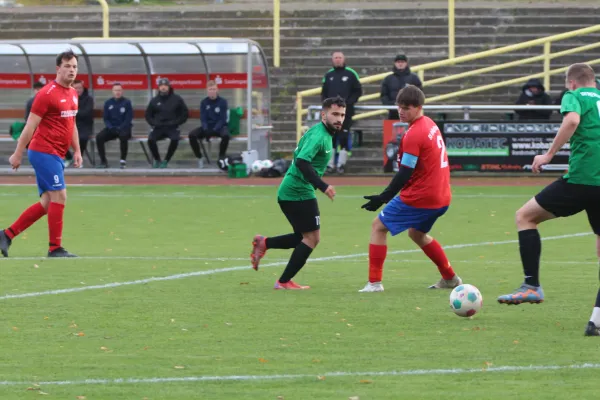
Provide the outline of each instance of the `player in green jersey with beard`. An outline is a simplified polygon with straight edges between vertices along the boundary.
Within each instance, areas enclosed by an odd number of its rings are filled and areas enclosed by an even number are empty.
[[[253,269],[258,270],[260,260],[264,257],[267,249],[294,249],[286,268],[274,287],[276,289],[309,289],[309,287],[296,284],[292,279],[305,264],[308,258],[320,240],[320,215],[315,190],[319,189],[333,201],[335,194],[335,190],[333,186],[327,184],[321,179],[332,156],[332,136],[341,129],[345,116],[346,105],[344,100],[340,97],[325,99],[322,105],[321,117],[322,121],[309,129],[300,140],[294,152],[293,161],[278,190],[278,200],[279,206],[293,228],[293,233],[279,236],[269,237],[258,235],[254,237],[251,258]]]
[[[537,225],[547,220],[574,215],[585,210],[592,229],[596,236],[597,255],[600,259],[600,91],[596,88],[594,71],[588,64],[572,64],[566,73],[566,86],[568,90],[564,95],[561,104],[561,112],[564,117],[560,128],[550,148],[546,154],[535,156],[532,166],[534,173],[539,173],[544,165],[549,164],[555,154],[569,141],[571,150],[568,173],[545,188],[516,212],[516,221],[519,233],[519,244],[525,279],[521,287],[511,294],[500,296],[498,302],[506,304],[541,303],[544,299],[544,294],[539,281],[539,266],[541,251],[541,241]],[[600,291],[599,289],[592,316],[585,331],[585,336],[600,336]]]

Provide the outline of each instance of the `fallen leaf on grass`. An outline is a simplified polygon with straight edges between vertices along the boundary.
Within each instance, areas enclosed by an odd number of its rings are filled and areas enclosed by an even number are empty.
[[[79,400],[85,400],[86,398],[86,396],[77,396],[76,398]]]
[[[312,362],[314,363],[318,363],[321,361],[318,359],[313,359]]]
[[[258,358],[259,362],[263,363],[267,363],[269,361],[263,358],[259,358],[259,360]]]
[[[110,349],[104,346],[103,346],[99,348],[104,351],[108,351]]]
[[[36,264],[34,264],[34,268],[36,268],[36,269],[40,267]]]
[[[13,326],[12,329],[13,331],[17,331],[20,329],[17,327]]]
[[[326,379],[325,376],[317,376],[317,379],[322,381]]]
[[[371,380],[360,380],[359,382],[363,384],[370,384],[374,382]]]
[[[81,337],[85,336],[85,333],[84,332],[80,332],[74,335]]]
[[[42,392],[44,391],[39,391],[39,394],[42,395],[47,395],[50,393]]]
[[[249,285],[249,282],[240,282],[240,285]]]
[[[177,365],[173,367],[176,369],[183,369],[186,367]]]
[[[519,344],[519,341],[518,340],[514,340],[513,343],[514,344]]]
[[[44,320],[48,320],[49,318],[50,317],[46,316],[45,315]]]
[[[493,365],[493,363],[488,361],[485,362],[486,367],[489,367]]]
[[[277,396],[277,400],[284,400],[284,397],[282,396]]]
[[[360,400],[358,396],[352,396],[347,399],[349,400]]]
[[[30,391],[38,391],[42,389],[38,387],[37,387],[29,387],[25,390]]]

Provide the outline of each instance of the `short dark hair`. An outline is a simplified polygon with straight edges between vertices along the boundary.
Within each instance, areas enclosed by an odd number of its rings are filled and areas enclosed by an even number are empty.
[[[73,58],[77,60],[78,60],[78,56],[71,50],[67,50],[59,54],[56,58],[56,66],[61,66],[63,61],[69,61],[73,59]]]
[[[36,81],[33,85],[33,89],[40,89],[44,87],[44,84],[38,81]]]
[[[580,84],[589,84],[595,82],[595,75],[594,71],[590,65],[583,63],[577,63],[571,65],[568,69],[566,76],[567,80],[572,80]]]
[[[334,98],[328,98],[323,101],[322,106],[322,110],[326,110],[330,109],[333,105],[335,105],[339,107],[346,107],[346,103],[344,99],[342,97],[338,96]]]
[[[113,82],[112,88],[116,87],[117,86],[121,86],[122,88],[122,84],[119,82],[115,82],[114,84]]]
[[[410,106],[419,107],[424,105],[425,101],[425,96],[423,92],[417,87],[413,85],[408,85],[400,90],[397,96],[396,100],[396,104],[402,106]]]

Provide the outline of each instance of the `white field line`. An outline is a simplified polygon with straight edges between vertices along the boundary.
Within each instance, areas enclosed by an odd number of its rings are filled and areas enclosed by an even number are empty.
[[[559,365],[501,366],[497,367],[475,368],[429,369],[419,369],[384,371],[368,371],[362,372],[342,371],[330,372],[319,374],[285,374],[263,375],[241,375],[207,376],[173,377],[97,379],[50,381],[39,381],[34,383],[40,386],[72,386],[97,385],[144,384],[195,382],[252,381],[264,381],[305,379],[321,377],[331,378],[340,377],[353,377],[357,376],[366,377],[391,376],[456,375],[482,373],[540,372],[546,371],[600,369],[600,363],[584,363],[583,364]],[[14,381],[0,381],[0,386],[18,386],[31,384],[30,382]]]
[[[188,278],[198,276],[211,275],[219,273],[239,271],[251,269],[247,265],[191,272],[161,277],[153,277],[131,281],[117,282],[107,284],[87,286],[35,292],[0,296],[0,301],[5,300],[63,294],[80,292],[84,291],[106,289],[127,286],[145,284],[153,282],[169,281]],[[445,246],[444,249],[459,249],[479,246],[511,244],[518,243],[517,239],[504,241],[470,243]],[[369,256],[368,253],[356,253],[353,254],[315,258],[308,261],[313,262],[329,261]],[[542,240],[555,240],[592,235],[589,233],[575,233],[566,235],[552,236],[543,238]],[[400,250],[389,252],[387,254],[399,254],[420,252],[420,249],[412,249],[410,250]],[[286,261],[281,262],[274,262],[261,265],[261,268],[287,265]],[[63,261],[66,259],[59,259]]]
[[[70,196],[73,198],[128,198],[181,199],[272,199],[275,201],[275,197],[267,195],[219,195],[196,193],[126,193],[121,192],[105,193],[91,193],[93,192],[83,193],[76,192]],[[453,198],[495,198],[499,199],[510,198],[529,198],[534,194],[453,194]],[[349,199],[363,199],[363,195],[336,195],[336,198]],[[0,193],[0,197],[22,197],[24,194],[16,193]]]

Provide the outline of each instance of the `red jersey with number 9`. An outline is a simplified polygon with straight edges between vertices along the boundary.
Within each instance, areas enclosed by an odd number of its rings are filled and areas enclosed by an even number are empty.
[[[444,141],[438,126],[429,117],[423,116],[413,122],[403,136],[398,154],[398,161],[400,165],[404,152],[418,158],[412,176],[400,192],[400,198],[407,205],[418,208],[435,209],[449,206],[451,201],[450,174],[449,164]]]
[[[54,80],[42,88],[36,95],[30,112],[42,118],[41,121],[33,135],[28,149],[44,153],[57,155],[62,158],[66,155],[72,141],[76,116],[78,109],[78,95],[75,89],[71,87],[67,88],[60,85]]]

